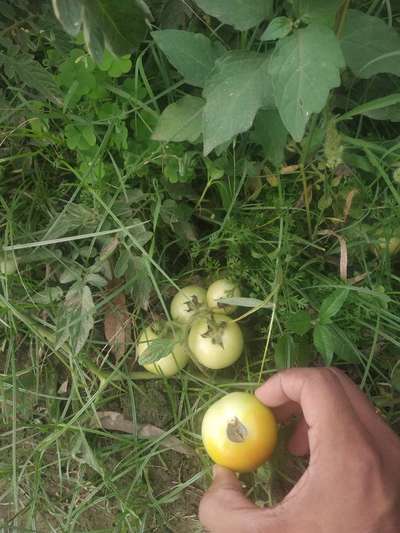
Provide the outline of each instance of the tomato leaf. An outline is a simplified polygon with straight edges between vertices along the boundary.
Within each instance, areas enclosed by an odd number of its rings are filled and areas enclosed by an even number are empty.
[[[169,355],[172,351],[178,340],[166,338],[157,338],[149,341],[148,346],[144,352],[139,358],[138,361],[140,365],[155,363],[161,359]]]
[[[205,102],[202,98],[186,95],[181,99],[174,103],[169,105],[163,112],[155,129],[152,136],[153,140],[169,142],[171,141],[176,142],[188,141],[194,143],[199,140],[202,132],[202,115]]]
[[[80,352],[84,345],[94,325],[94,319],[95,307],[90,288],[86,285],[81,286],[81,283],[75,283],[69,290],[66,295],[64,303],[59,310],[56,326],[56,339],[58,347],[67,342],[75,354]]]
[[[230,140],[236,135],[249,129],[253,122],[257,112],[262,107],[273,107],[272,89],[268,70],[269,60],[268,56],[251,52],[234,51],[227,54],[217,61],[214,69],[204,88],[203,95],[206,99],[203,118],[204,155],[208,154],[216,147]]]
[[[349,289],[344,287],[336,290],[326,298],[322,302],[319,313],[319,317],[321,324],[325,324],[329,323],[331,319],[339,312],[345,302],[347,298],[349,293]]]
[[[313,336],[314,345],[317,350],[322,356],[326,365],[331,365],[333,358],[335,346],[334,340],[334,336],[332,330],[329,326],[321,324],[317,324],[314,329]]]
[[[273,2],[272,0],[252,0],[249,2],[242,0],[195,0],[196,4],[205,12],[210,15],[217,18],[222,22],[233,26],[237,29],[242,31],[247,30],[259,24],[271,15]]]
[[[325,105],[331,89],[340,85],[340,69],[345,66],[343,55],[340,49],[339,43],[334,33],[328,27],[312,24],[306,28],[298,30],[294,34],[279,41],[272,56],[270,68],[276,104],[283,122],[294,139],[299,142],[304,134],[307,123],[312,113],[319,113]]]
[[[200,87],[204,87],[204,83],[211,72],[217,59],[225,52],[225,48],[218,42],[213,42],[207,37],[201,34],[180,30],[161,30],[152,32],[152,36],[158,46],[167,57],[170,62],[182,75],[187,83]]]
[[[343,32],[341,42],[342,48],[347,64],[356,76],[360,78],[369,78],[380,73],[389,73],[400,76],[400,35],[394,28],[390,28],[382,19],[365,14],[357,10],[349,10]]]

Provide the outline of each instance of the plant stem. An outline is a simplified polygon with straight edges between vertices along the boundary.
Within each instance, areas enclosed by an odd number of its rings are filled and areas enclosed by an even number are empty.
[[[346,19],[347,13],[349,9],[350,5],[350,0],[344,0],[344,1],[338,13],[336,24],[336,34],[339,39],[341,35],[341,34],[343,30]]]

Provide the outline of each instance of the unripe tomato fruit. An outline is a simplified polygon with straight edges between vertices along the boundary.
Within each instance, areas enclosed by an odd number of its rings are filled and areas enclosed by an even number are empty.
[[[206,367],[212,369],[220,369],[225,368],[235,363],[242,353],[244,342],[241,330],[237,323],[227,316],[220,314],[197,317],[191,327],[188,338],[188,343],[190,350],[200,363]]]
[[[17,268],[15,260],[11,257],[7,257],[2,255],[0,255],[0,272],[1,274],[10,275],[14,274],[16,272]]]
[[[201,287],[195,285],[191,285],[182,289],[176,294],[172,300],[170,309],[172,318],[178,322],[183,323],[189,323],[197,313],[206,309],[206,291]]]
[[[215,402],[207,411],[202,421],[202,439],[206,450],[211,459],[217,464],[238,472],[249,472],[255,470],[271,456],[277,442],[277,436],[278,430],[276,421],[272,411],[262,404],[254,395],[243,392],[233,392]]]
[[[209,308],[215,313],[231,314],[235,311],[236,307],[230,305],[218,303],[221,298],[227,298],[240,297],[241,293],[239,287],[229,280],[227,279],[219,279],[210,285],[207,291],[207,303]]]
[[[183,343],[176,343],[174,346],[170,354],[154,363],[144,364],[143,367],[148,371],[154,374],[170,377],[174,375],[184,368],[188,362],[190,357],[187,349]],[[149,326],[143,331],[138,340],[137,345],[137,356],[140,357],[150,345],[153,340],[161,338],[158,332],[153,329],[153,327]]]

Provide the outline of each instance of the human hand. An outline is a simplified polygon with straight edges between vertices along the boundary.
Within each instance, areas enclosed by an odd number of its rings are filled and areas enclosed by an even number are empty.
[[[234,473],[222,467],[215,466],[213,484],[204,496],[200,505],[200,520],[207,530],[213,533],[397,533],[400,529],[400,439],[384,422],[367,399],[352,381],[338,369],[290,369],[276,374],[256,391],[256,396],[266,405],[272,408],[280,422],[285,422],[294,415],[302,415],[289,442],[289,452],[298,455],[310,454],[309,466],[299,481],[282,502],[272,509],[267,508],[261,509],[249,501],[242,493],[240,483]]]

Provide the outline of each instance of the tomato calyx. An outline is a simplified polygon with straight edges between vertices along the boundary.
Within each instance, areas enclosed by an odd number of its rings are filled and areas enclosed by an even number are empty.
[[[207,331],[201,335],[202,338],[206,338],[211,339],[212,344],[216,344],[224,348],[223,341],[223,335],[225,330],[228,325],[226,321],[221,321],[217,323],[212,316],[207,322]]]
[[[197,296],[198,295],[193,295],[190,299],[184,302],[184,304],[186,307],[186,312],[191,312],[196,311],[202,307],[202,305]]]
[[[247,429],[236,416],[228,422],[226,432],[228,439],[236,443],[241,443],[245,441],[248,435],[248,431]]]

